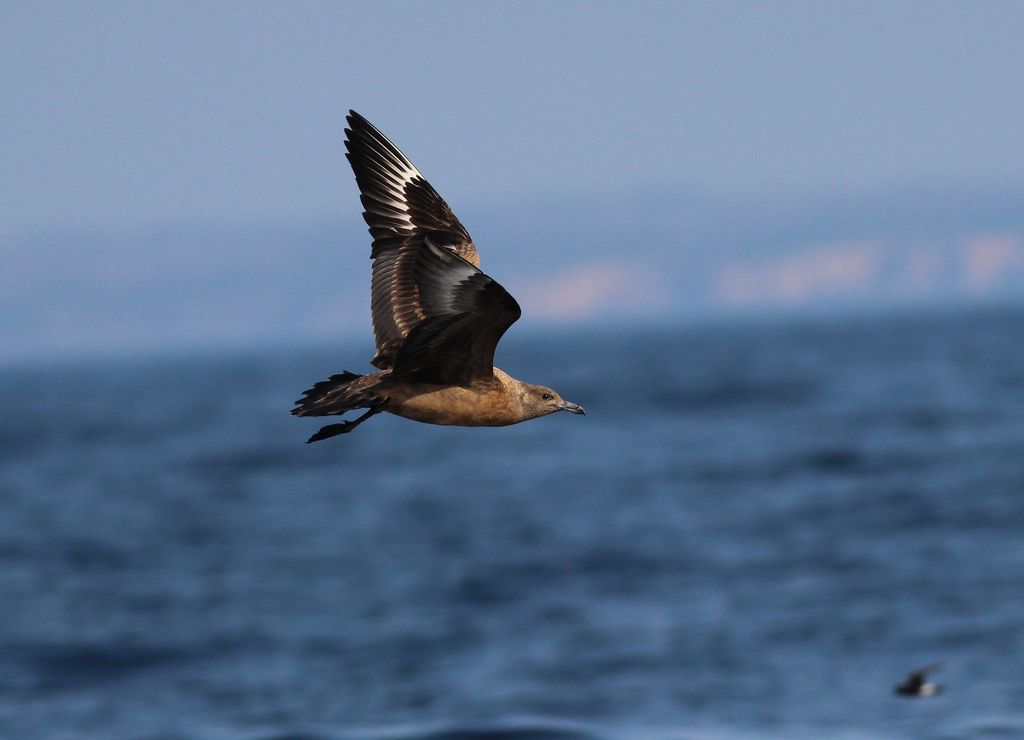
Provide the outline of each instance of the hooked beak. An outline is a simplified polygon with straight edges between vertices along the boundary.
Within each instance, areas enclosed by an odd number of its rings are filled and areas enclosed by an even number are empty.
[[[569,402],[563,402],[558,405],[559,410],[566,411],[576,414],[581,415],[585,415],[585,411],[583,407],[582,407],[577,404]]]

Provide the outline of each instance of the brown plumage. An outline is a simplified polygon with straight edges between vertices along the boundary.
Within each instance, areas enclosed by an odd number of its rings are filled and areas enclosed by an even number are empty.
[[[307,441],[312,442],[350,431],[372,415],[384,411],[425,423],[465,426],[505,426],[562,410],[583,414],[581,406],[564,401],[553,389],[521,382],[492,365],[499,338],[521,315],[519,304],[501,285],[479,270],[479,256],[469,235],[450,208],[402,152],[360,114],[350,110],[346,132],[347,156],[354,172],[372,241],[371,312],[377,352],[371,362],[380,371],[363,376],[345,371],[306,390],[291,413],[301,416],[339,415],[354,409],[369,409],[355,420],[323,427]]]

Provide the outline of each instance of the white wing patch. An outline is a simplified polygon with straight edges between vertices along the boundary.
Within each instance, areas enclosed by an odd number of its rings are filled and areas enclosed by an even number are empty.
[[[406,187],[417,180],[425,182],[423,176],[385,136],[375,129],[370,129],[365,132],[371,138],[376,139],[383,145],[373,150],[370,157],[378,176],[378,184],[384,186],[384,191],[362,193],[367,198],[380,206],[375,208],[364,201],[364,206],[369,213],[387,218],[400,220],[407,229],[413,229],[414,225],[410,215],[408,202],[406,198]]]
[[[452,245],[439,244],[431,239],[428,235],[424,235],[424,241],[430,250],[435,254],[448,262],[451,256],[460,256],[456,246]]]
[[[401,172],[393,179],[389,178],[386,182],[389,191],[382,195],[389,196],[386,200],[371,196],[374,201],[381,204],[384,208],[378,209],[373,209],[369,203],[365,205],[366,210],[377,215],[401,220],[408,231],[414,228],[405,194],[405,187],[421,175],[414,170]]]

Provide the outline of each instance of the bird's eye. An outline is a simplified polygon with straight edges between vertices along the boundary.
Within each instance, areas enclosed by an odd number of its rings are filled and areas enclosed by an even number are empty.
[[[548,393],[544,393],[543,395],[542,393],[542,399],[548,401],[548,400],[552,400],[553,396],[552,395]]]

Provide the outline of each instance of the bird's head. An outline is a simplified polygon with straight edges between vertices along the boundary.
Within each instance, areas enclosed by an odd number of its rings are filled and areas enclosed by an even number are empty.
[[[520,399],[524,410],[532,419],[559,411],[566,411],[576,414],[585,414],[585,410],[577,404],[564,400],[555,390],[543,386],[521,383],[520,392]]]

